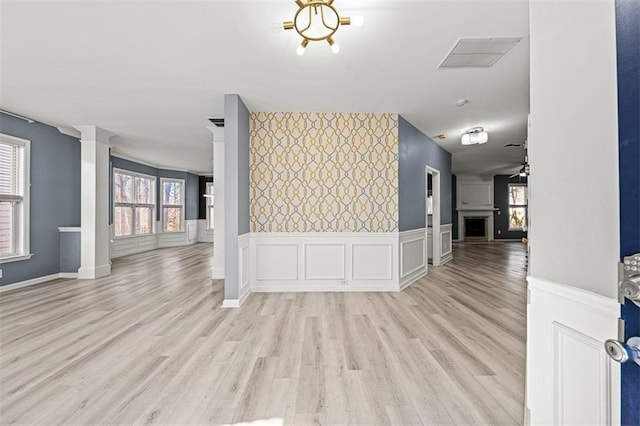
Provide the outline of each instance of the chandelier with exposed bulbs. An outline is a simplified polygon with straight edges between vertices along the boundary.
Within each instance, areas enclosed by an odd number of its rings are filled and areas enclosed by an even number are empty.
[[[334,53],[338,53],[340,48],[333,37],[340,26],[351,25],[360,26],[364,23],[362,17],[349,17],[345,16],[341,17],[333,5],[334,0],[294,0],[299,7],[292,21],[284,21],[282,27],[286,30],[294,30],[302,37],[302,41],[296,51],[298,55],[302,56],[310,41],[326,41]]]

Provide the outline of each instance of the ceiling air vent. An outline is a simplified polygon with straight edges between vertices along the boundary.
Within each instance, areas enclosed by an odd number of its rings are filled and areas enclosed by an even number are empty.
[[[224,127],[224,119],[222,118],[209,118],[209,121],[215,125],[217,127]]]
[[[492,66],[508,52],[512,48],[523,39],[521,38],[475,38],[471,39],[460,39],[440,65],[439,68],[475,68],[482,67],[487,68]]]

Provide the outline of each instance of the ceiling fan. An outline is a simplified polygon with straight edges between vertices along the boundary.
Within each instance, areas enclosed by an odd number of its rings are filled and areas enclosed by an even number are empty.
[[[528,157],[526,153],[527,149],[527,142],[525,139],[524,143],[509,143],[504,145],[505,148],[517,147],[518,148],[523,148],[525,152],[524,160],[521,164],[521,167],[519,171],[509,177],[510,179],[519,176],[520,178],[529,176],[529,168]]]
[[[529,166],[526,156],[525,158],[525,162],[521,162],[521,167],[519,171],[509,177],[510,179],[515,177],[518,176],[522,178],[523,177],[528,177],[529,173]]]

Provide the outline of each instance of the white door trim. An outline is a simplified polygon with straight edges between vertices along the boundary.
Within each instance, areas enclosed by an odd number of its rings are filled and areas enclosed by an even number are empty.
[[[428,177],[430,173],[432,176],[433,217],[432,224],[432,258],[433,265],[438,266],[441,264],[440,230],[441,226],[440,221],[441,223],[440,199],[441,195],[440,178],[440,171],[427,165],[425,175],[425,186],[426,190],[425,197],[428,197]],[[425,207],[425,220],[428,228],[428,216]]]

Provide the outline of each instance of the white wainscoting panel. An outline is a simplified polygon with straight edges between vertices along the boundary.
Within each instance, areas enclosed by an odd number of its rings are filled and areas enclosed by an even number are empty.
[[[176,232],[158,233],[158,247],[172,247],[193,244],[197,242],[197,220],[186,220],[184,231]],[[161,229],[160,223],[156,229]]]
[[[427,230],[424,228],[413,230],[400,232],[399,236],[400,258],[400,289],[403,289],[427,274]]]
[[[320,243],[304,244],[304,280],[346,280],[346,244]]]
[[[603,425],[620,424],[619,365],[608,358],[603,345],[605,340],[617,337],[619,306],[616,300],[580,289],[530,276],[528,277],[529,299],[527,321],[527,406],[530,411],[530,421],[531,425],[556,424],[561,425],[596,424]]]
[[[195,221],[189,221],[186,225],[187,238],[190,242],[191,241],[197,240],[198,232],[197,220]]]
[[[252,233],[250,245],[250,284],[252,292],[327,291],[399,291],[398,233]]]
[[[213,229],[207,229],[207,221],[203,219],[198,221],[197,227],[198,231],[198,236],[197,238],[198,242],[208,242],[213,243],[214,234],[213,233]]]
[[[299,275],[298,254],[299,248],[297,242],[293,243],[275,242],[268,242],[256,242],[255,249],[255,272],[254,276],[256,281],[268,280],[273,281],[294,280],[298,280]]]
[[[442,265],[448,262],[453,259],[452,242],[453,224],[445,224],[440,227],[441,254],[440,265]]]
[[[111,258],[117,258],[129,255],[143,252],[156,249],[158,248],[158,239],[157,234],[150,234],[152,235],[133,236],[129,237],[113,238],[111,245]]]
[[[425,267],[425,239],[423,235],[421,238],[419,238],[401,243],[401,278],[420,269]]]
[[[393,245],[390,243],[354,243],[351,245],[352,253],[352,267],[351,280],[391,280],[393,277],[394,264],[393,259]]]
[[[181,232],[163,233],[158,233],[147,235],[122,237],[118,238],[112,237],[111,250],[111,258],[117,258],[160,248],[165,247],[171,247],[189,245],[198,242],[198,220],[187,220],[185,224],[185,231]],[[161,222],[156,222],[156,230],[161,229]]]

